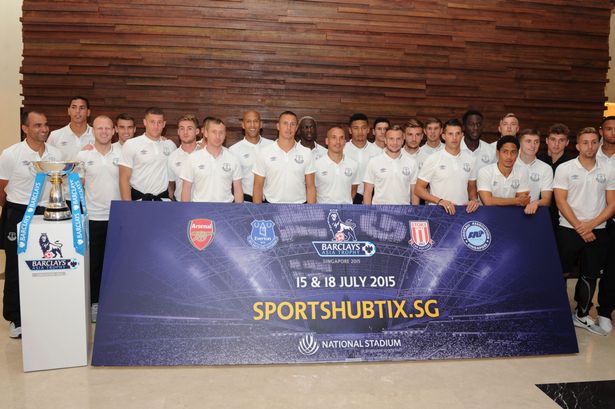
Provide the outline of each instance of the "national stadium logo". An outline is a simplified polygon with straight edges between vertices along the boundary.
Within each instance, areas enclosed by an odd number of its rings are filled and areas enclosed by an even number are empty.
[[[427,250],[431,248],[433,244],[430,233],[430,226],[428,221],[423,220],[421,221],[409,221],[409,224],[411,239],[409,243],[412,247],[418,250]]]
[[[31,271],[69,270],[77,267],[79,263],[77,259],[72,259],[64,258],[62,251],[63,244],[58,240],[51,242],[48,237],[47,233],[41,233],[39,240],[39,244],[42,255],[41,259],[27,260],[25,261]]]
[[[253,220],[251,223],[252,229],[250,234],[247,238],[248,243],[254,248],[260,250],[268,250],[272,248],[277,244],[278,240],[274,229],[275,223],[270,220]]]
[[[344,223],[341,219],[337,210],[330,210],[327,220],[328,226],[331,233],[331,241],[313,241],[312,244],[320,257],[372,257],[376,252],[376,246],[371,241],[358,241],[355,232],[356,224],[349,218]]]
[[[197,250],[202,251],[212,243],[215,235],[215,225],[213,220],[207,219],[194,219],[189,221],[187,234],[191,243]]]
[[[461,237],[465,245],[473,251],[484,251],[491,245],[491,234],[488,228],[484,224],[477,221],[469,221],[462,226],[461,233]]]
[[[314,355],[319,349],[318,343],[312,334],[308,334],[303,336],[300,341],[298,347],[299,352],[304,355],[309,356]]]

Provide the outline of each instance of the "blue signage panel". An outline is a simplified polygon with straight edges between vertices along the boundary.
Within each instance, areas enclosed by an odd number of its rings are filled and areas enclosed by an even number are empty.
[[[435,206],[272,205],[147,202],[113,202],[111,214],[92,364],[97,365],[163,365],[246,364],[439,359],[578,353],[565,286],[547,211],[541,208],[536,216],[525,216],[520,208],[482,208],[470,215],[461,208],[451,217]]]

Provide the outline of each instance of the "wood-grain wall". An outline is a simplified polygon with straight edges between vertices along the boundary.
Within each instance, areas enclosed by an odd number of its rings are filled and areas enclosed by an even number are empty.
[[[398,124],[411,117],[437,116],[444,120],[462,115],[469,107],[481,110],[486,116],[486,129],[493,138],[499,117],[511,111],[521,118],[521,127],[537,127],[544,132],[552,123],[562,121],[574,129],[598,124],[602,116],[607,69],[610,4],[608,0],[421,0],[417,1],[383,0],[292,1],[272,0],[99,0],[23,0],[23,92],[25,109],[40,109],[47,113],[52,129],[67,124],[66,107],[71,96],[81,94],[90,98],[93,115],[104,114],[112,116],[125,111],[141,119],[144,108],[154,105],[164,108],[168,118],[167,135],[175,138],[175,120],[185,112],[222,117],[228,125],[230,142],[241,138],[240,117],[246,109],[258,109],[265,122],[265,135],[273,138],[276,118],[284,109],[315,117],[319,123],[319,139],[323,139],[328,126],[346,122],[353,112],[365,112],[369,117],[386,116]]]

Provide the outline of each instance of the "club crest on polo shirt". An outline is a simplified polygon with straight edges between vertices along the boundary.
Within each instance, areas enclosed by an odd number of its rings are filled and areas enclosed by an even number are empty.
[[[222,170],[225,172],[230,172],[232,167],[231,168],[231,164],[227,162],[224,162],[222,166]]]
[[[294,159],[294,161],[298,164],[302,164],[304,163],[304,159],[303,155],[296,155]]]
[[[513,181],[512,179],[511,186],[514,190],[515,189],[519,188],[520,184],[520,181],[518,179],[514,179]]]
[[[602,184],[606,182],[606,175],[602,173],[600,173],[596,175],[596,180],[597,182]]]
[[[403,175],[405,176],[409,176],[411,173],[411,171],[409,167],[403,167],[402,172]]]
[[[163,149],[163,153],[165,156],[169,156],[171,152],[171,149],[167,147],[164,147]]]
[[[470,163],[466,162],[463,165],[463,169],[465,172],[469,172],[471,171],[471,167]]]
[[[531,173],[530,175],[530,179],[532,182],[536,182],[540,181],[540,174],[538,173]]]
[[[346,176],[351,177],[353,174],[352,169],[350,168],[345,168],[344,173]]]
[[[484,163],[488,163],[490,162],[490,158],[488,154],[487,156],[486,154],[481,156],[481,161]]]

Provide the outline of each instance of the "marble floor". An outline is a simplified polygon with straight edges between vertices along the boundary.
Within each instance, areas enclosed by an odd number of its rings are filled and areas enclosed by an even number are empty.
[[[415,362],[219,367],[121,368],[87,367],[29,373],[22,372],[21,341],[8,338],[8,325],[2,321],[0,328],[0,409],[79,408],[148,409],[169,408],[336,408],[413,407],[436,408],[560,408],[536,384],[608,380],[615,380],[615,334],[602,337],[577,329],[580,353],[575,355],[541,357],[447,361]],[[569,293],[575,281],[569,280]]]

